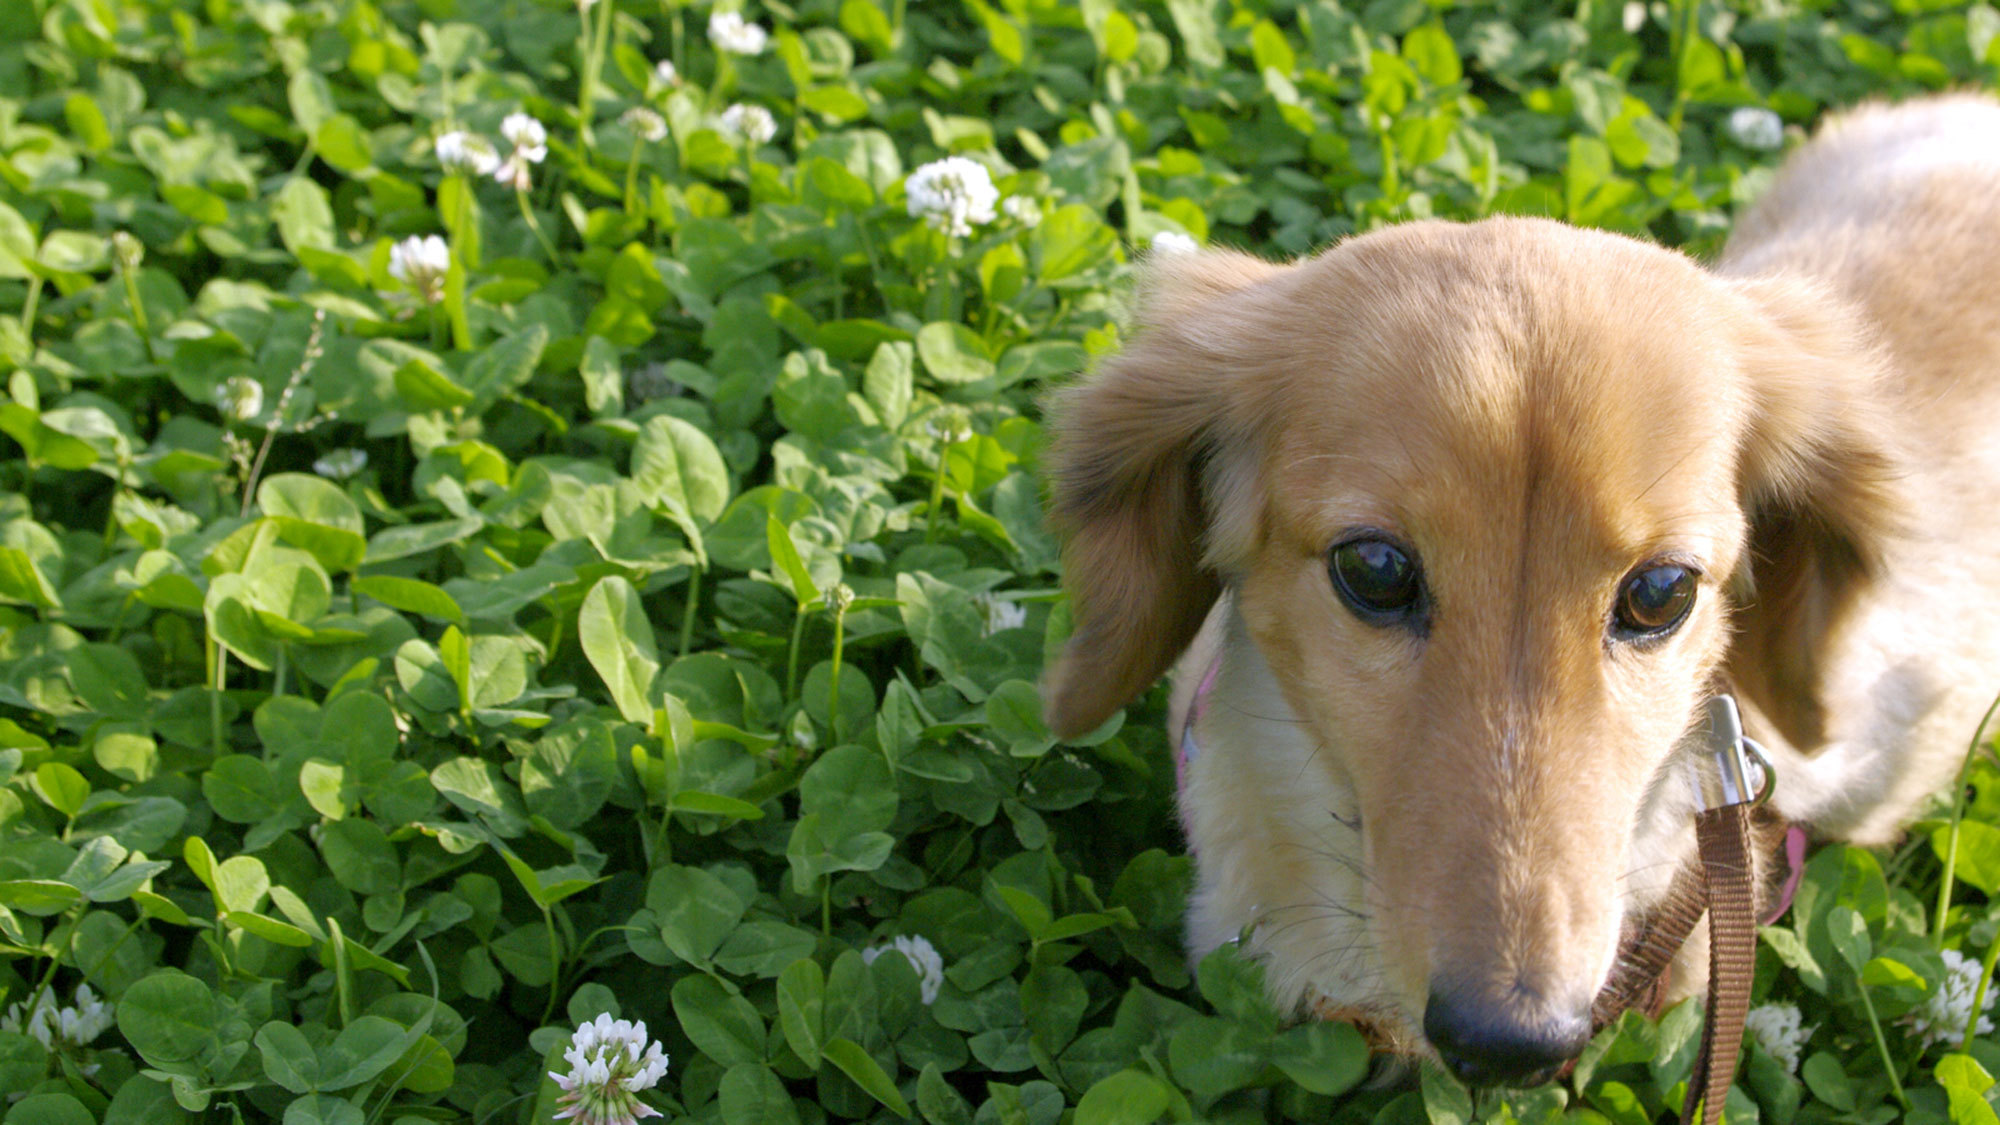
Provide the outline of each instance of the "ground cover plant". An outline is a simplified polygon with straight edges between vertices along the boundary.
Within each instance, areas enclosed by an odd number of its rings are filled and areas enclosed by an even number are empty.
[[[815,1124],[850,1120],[1102,1125],[1165,1121],[1651,1121],[1669,1118],[1697,1042],[1693,1007],[1608,1029],[1564,1086],[1476,1098],[1435,1072],[1376,1080],[1351,1028],[1284,1024],[1262,1002],[1257,968],[1226,950],[1189,969],[1177,930],[1187,881],[1157,700],[1070,744],[1042,729],[1033,681],[1068,625],[1037,487],[1038,393],[1117,346],[1129,264],[1197,242],[1289,255],[1398,219],[1536,212],[1709,252],[1802,125],[1859,97],[1990,82],[2000,14],[1984,3],[1658,2],[823,0],[733,8],[664,0],[13,0],[0,15],[0,935],[0,1122],[546,1122],[555,1117]],[[1728,1114],[1737,1122],[1989,1122],[2000,1050],[1985,1009],[2000,920],[2000,769],[1971,756],[1965,796],[1887,855],[1834,846],[1817,852],[1791,918],[1763,933],[1756,1032]]]

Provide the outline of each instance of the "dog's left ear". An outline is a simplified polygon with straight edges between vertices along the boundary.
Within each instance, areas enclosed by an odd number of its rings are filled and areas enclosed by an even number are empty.
[[[1751,524],[1748,553],[1736,584],[1741,602],[1729,673],[1794,747],[1809,751],[1824,738],[1819,660],[1829,636],[1876,573],[1910,513],[1902,498],[1904,455],[1896,441],[1885,402],[1886,362],[1843,300],[1815,284],[1795,279],[1763,278],[1731,283],[1756,311],[1743,337],[1740,363],[1748,378],[1751,415],[1740,457],[1740,489]]]
[[[1047,457],[1051,522],[1064,538],[1063,563],[1076,628],[1043,684],[1045,719],[1056,733],[1070,737],[1093,729],[1162,675],[1192,640],[1222,588],[1215,566],[1216,522],[1239,524],[1254,518],[1253,473],[1245,468],[1250,427],[1242,421],[1248,399],[1241,343],[1253,329],[1257,306],[1245,291],[1284,268],[1242,254],[1206,252],[1154,258],[1144,266],[1137,296],[1136,330],[1128,346],[1083,380],[1052,395],[1047,405],[1054,439]]]

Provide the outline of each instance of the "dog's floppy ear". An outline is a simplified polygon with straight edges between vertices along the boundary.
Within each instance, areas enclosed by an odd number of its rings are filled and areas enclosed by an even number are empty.
[[[1210,529],[1204,492],[1217,488],[1238,492],[1249,471],[1225,466],[1246,456],[1241,424],[1232,424],[1229,385],[1242,324],[1229,310],[1243,290],[1284,268],[1242,254],[1209,252],[1154,257],[1139,287],[1137,327],[1129,346],[1081,382],[1055,394],[1047,404],[1055,435],[1047,461],[1051,483],[1051,521],[1064,538],[1063,561],[1076,629],[1044,682],[1045,718],[1051,729],[1067,737],[1089,731],[1158,678],[1191,641],[1221,589],[1206,552]],[[1237,519],[1254,500],[1234,494],[1227,501]]]
[[[1886,363],[1843,302],[1820,286],[1796,279],[1768,278],[1735,283],[1758,311],[1744,341],[1742,361],[1752,392],[1752,415],[1741,457],[1741,488],[1751,523],[1748,554],[1739,581],[1738,637],[1732,653],[1731,675],[1793,746],[1806,752],[1824,740],[1819,659],[1827,640],[1879,569],[1885,554],[1910,516],[1902,498],[1904,454],[1895,441],[1884,402]]]

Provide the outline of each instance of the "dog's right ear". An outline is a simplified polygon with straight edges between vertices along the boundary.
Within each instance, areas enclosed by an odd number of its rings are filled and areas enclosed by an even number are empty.
[[[1192,640],[1222,588],[1206,552],[1210,529],[1206,513],[1218,489],[1228,491],[1231,511],[1241,519],[1255,498],[1240,495],[1252,478],[1244,424],[1232,422],[1231,377],[1245,325],[1237,296],[1285,268],[1242,254],[1209,252],[1158,257],[1149,262],[1139,290],[1138,326],[1129,346],[1081,382],[1052,395],[1048,408],[1055,436],[1047,460],[1051,485],[1051,522],[1064,538],[1063,563],[1076,628],[1043,685],[1046,723],[1061,736],[1088,732],[1159,678]]]

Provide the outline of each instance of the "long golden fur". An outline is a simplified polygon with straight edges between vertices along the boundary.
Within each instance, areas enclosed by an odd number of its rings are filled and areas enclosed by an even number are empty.
[[[1533,219],[1409,224],[1354,238],[1292,265],[1218,251],[1151,261],[1130,346],[1053,401],[1052,493],[1078,629],[1044,684],[1049,725],[1065,735],[1090,730],[1178,661],[1175,731],[1197,680],[1216,667],[1182,799],[1199,872],[1187,937],[1196,956],[1247,929],[1278,1005],[1359,1011],[1414,1050],[1438,995],[1526,1028],[1571,1027],[1605,981],[1626,916],[1653,906],[1693,846],[1678,747],[1718,671],[1735,686],[1752,732],[1775,753],[1780,811],[1826,835],[1879,844],[1945,783],[2000,674],[2000,583],[1984,572],[2000,548],[2000,281],[2000,104],[1962,95],[1839,116],[1793,158],[1711,269],[1644,242]],[[1329,549],[1361,532],[1388,534],[1417,558],[1429,598],[1421,630],[1366,623],[1329,581]],[[1663,559],[1699,574],[1693,609],[1671,633],[1637,644],[1609,627],[1622,582]]]

